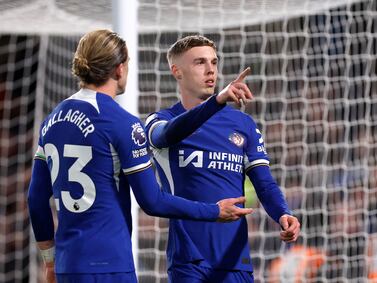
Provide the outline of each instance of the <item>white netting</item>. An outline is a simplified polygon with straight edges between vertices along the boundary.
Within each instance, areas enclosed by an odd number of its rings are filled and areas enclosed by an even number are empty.
[[[376,113],[377,109],[376,52],[376,1],[161,1],[155,2],[143,1],[138,9],[142,25],[139,40],[140,115],[143,119],[148,113],[167,107],[178,99],[176,84],[169,71],[166,59],[166,51],[176,39],[188,34],[201,33],[214,40],[217,44],[220,58],[220,89],[232,80],[247,66],[252,66],[252,75],[246,79],[255,96],[255,100],[246,107],[246,111],[254,117],[263,131],[271,161],[271,169],[286,195],[291,208],[301,221],[303,231],[299,243],[290,247],[281,243],[278,228],[260,208],[249,218],[251,253],[257,282],[362,282],[375,273],[376,266],[371,260],[375,254],[376,175]],[[143,227],[139,237],[148,249],[139,249],[139,276],[147,278],[153,268],[156,277],[166,265],[164,253],[167,236],[166,220],[156,219]],[[166,273],[160,273],[158,282],[166,282]],[[159,236],[152,232],[157,229]]]
[[[25,193],[29,182],[33,143],[33,129],[35,100],[34,98],[35,92],[38,44],[38,37],[30,36],[24,36],[0,35],[0,113],[1,117],[0,136],[0,228],[0,282],[26,282],[28,277],[29,245],[29,228],[27,208],[25,202]]]
[[[278,229],[260,208],[249,219],[249,235],[256,282],[294,282],[294,277],[305,282],[366,282],[368,277],[377,276],[377,222],[377,93],[376,62],[377,44],[376,33],[377,15],[376,0],[359,1],[269,0],[250,1],[246,0],[209,0],[205,1],[139,0],[139,112],[142,119],[149,113],[171,105],[178,99],[176,85],[168,69],[165,52],[176,39],[187,34],[200,33],[212,38],[217,44],[220,58],[220,88],[233,79],[245,66],[251,66],[253,74],[246,79],[256,97],[244,110],[253,116],[263,131],[272,166],[272,171],[285,193],[291,207],[302,223],[302,236],[298,244],[288,247],[280,242]],[[29,262],[35,260],[35,252],[29,253],[29,230],[25,201],[33,150],[32,142],[40,120],[61,100],[75,91],[78,87],[70,74],[70,61],[80,35],[91,29],[111,27],[111,0],[83,1],[1,0],[0,5],[0,112],[1,116],[0,225],[0,282],[26,282],[29,277],[33,283],[37,275],[41,276],[35,264],[29,274]],[[147,217],[140,211],[139,224],[139,282],[166,282],[166,258],[167,220]]]

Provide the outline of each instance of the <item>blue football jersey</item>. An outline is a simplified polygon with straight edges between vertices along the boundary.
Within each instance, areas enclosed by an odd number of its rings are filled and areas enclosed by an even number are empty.
[[[120,107],[110,96],[86,89],[82,89],[69,98],[61,102],[42,123],[38,149],[35,158],[45,160],[51,174],[51,179],[53,194],[58,214],[58,224],[55,237],[56,247],[56,273],[95,273],[128,272],[134,271],[134,267],[131,243],[131,209],[130,190],[125,175],[143,170],[151,166],[146,146],[147,142],[144,131],[139,119],[130,114]]]
[[[269,161],[261,134],[252,118],[245,114],[228,106],[227,106],[210,118],[190,136],[168,148],[159,149],[152,146],[155,162],[163,189],[170,191],[174,194],[192,200],[207,202],[216,202],[225,198],[239,197],[244,194],[244,187],[245,171],[255,166],[264,165],[269,165]],[[182,264],[199,260],[202,266],[219,269],[252,271],[252,266],[249,251],[247,222],[245,218],[241,218],[241,220],[230,223],[215,223],[184,220],[170,220],[169,239],[167,252],[169,265]],[[149,134],[160,123],[164,123],[185,112],[180,102],[170,108],[153,114],[148,118],[146,127]]]

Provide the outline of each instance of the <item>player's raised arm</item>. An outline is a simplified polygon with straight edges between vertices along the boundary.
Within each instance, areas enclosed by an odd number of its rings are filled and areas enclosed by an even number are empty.
[[[127,179],[133,190],[136,200],[144,211],[150,215],[163,217],[208,221],[213,221],[228,222],[235,221],[244,216],[253,212],[253,210],[249,208],[242,208],[235,206],[245,201],[244,197],[227,199],[219,201],[218,204],[208,204],[196,201],[192,201],[172,195],[161,190],[155,178],[153,170],[149,167],[144,170],[127,175]]]
[[[216,96],[213,96],[205,102],[187,111],[168,121],[160,117],[153,114],[146,120],[146,129],[148,138],[151,145],[156,148],[165,148],[173,145],[181,141],[193,133],[207,121],[211,117],[225,106],[225,104],[219,104],[216,100]]]
[[[146,123],[147,135],[151,145],[157,148],[164,148],[175,144],[181,141],[190,135],[201,126],[210,118],[224,107],[228,101],[233,101],[238,104],[240,104],[240,100],[246,103],[246,101],[252,98],[252,94],[247,86],[243,81],[251,71],[249,66],[233,81],[223,90],[217,95],[211,97],[205,102],[187,111],[168,121],[164,120],[159,117],[152,115],[147,119]]]

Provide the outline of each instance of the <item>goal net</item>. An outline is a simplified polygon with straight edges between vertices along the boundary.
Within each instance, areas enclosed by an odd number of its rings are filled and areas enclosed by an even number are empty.
[[[253,116],[262,131],[271,163],[271,171],[287,198],[290,208],[302,223],[302,232],[298,243],[286,245],[279,238],[279,227],[271,221],[255,197],[250,200],[256,211],[248,217],[249,229],[250,253],[254,265],[256,282],[365,282],[377,277],[377,100],[376,53],[377,1],[328,0],[259,0],[255,1],[237,0],[153,0],[139,0],[138,56],[139,97],[138,110],[143,121],[149,113],[169,106],[179,99],[176,83],[170,74],[166,58],[167,48],[179,38],[189,34],[203,34],[216,42],[219,58],[219,90],[235,78],[245,67],[250,66],[253,72],[246,80],[255,98],[242,110]],[[1,117],[0,230],[0,282],[43,282],[33,236],[29,234],[29,223],[25,201],[34,150],[33,142],[41,120],[57,103],[77,90],[77,84],[70,75],[70,62],[80,36],[91,29],[111,27],[111,1],[14,0],[0,2],[0,111]],[[138,276],[140,282],[167,282],[165,250],[168,232],[168,220],[146,216],[140,209],[138,230]]]
[[[271,159],[271,170],[284,192],[293,213],[299,217],[302,224],[302,236],[296,245],[286,245],[281,242],[277,225],[271,221],[255,199],[253,207],[258,208],[248,219],[251,252],[257,282],[362,282],[375,275],[375,255],[376,164],[376,116],[377,112],[376,51],[376,1],[212,1],[158,1],[152,4],[148,1],[143,1],[139,8],[141,27],[139,38],[140,115],[144,119],[148,113],[167,107],[178,100],[176,84],[170,73],[166,59],[167,49],[175,40],[188,34],[203,34],[215,41],[218,47],[220,79],[218,85],[219,90],[232,80],[247,66],[251,66],[252,74],[246,80],[256,98],[243,110],[255,118],[264,135],[267,150]],[[165,249],[168,231],[165,220],[154,218],[140,228],[139,276],[160,278],[157,282],[165,282],[166,272]]]

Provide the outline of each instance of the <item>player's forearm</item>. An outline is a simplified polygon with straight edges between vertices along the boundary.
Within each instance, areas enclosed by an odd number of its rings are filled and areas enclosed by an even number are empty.
[[[213,96],[205,102],[165,123],[158,124],[155,128],[152,128],[152,132],[150,136],[152,145],[158,148],[163,148],[168,147],[177,143],[188,137],[190,135],[207,121],[211,117],[225,106],[227,104],[219,104],[216,100],[216,96]]]
[[[32,176],[29,188],[28,197],[27,201],[28,201],[29,214],[35,237],[37,241],[45,241],[54,239],[54,227],[52,213],[49,203],[49,200],[52,194],[51,185],[51,181],[49,177],[50,173],[45,162],[41,160],[35,160],[32,173]]]
[[[257,167],[250,169],[247,174],[252,182],[256,191],[258,198],[261,202],[266,211],[269,215],[272,218],[278,223],[281,216],[285,214],[291,214],[285,199],[279,187],[270,172],[269,167],[265,166],[257,166]]]
[[[171,195],[171,194],[161,191],[159,186],[156,181],[153,169],[149,168],[148,169],[127,176],[129,183],[133,190],[136,199],[140,206],[147,214],[155,216],[171,218],[189,219],[193,220],[212,221],[216,221],[219,216],[219,208],[217,204],[208,204],[186,200],[186,199]]]

